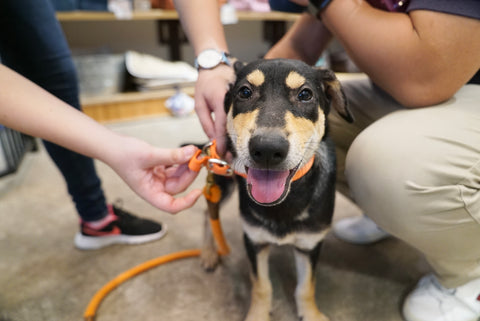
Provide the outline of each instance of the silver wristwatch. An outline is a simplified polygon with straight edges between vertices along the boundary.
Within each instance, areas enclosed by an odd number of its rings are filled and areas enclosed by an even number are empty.
[[[210,69],[214,68],[220,64],[230,65],[230,62],[228,58],[229,54],[225,52],[219,51],[215,49],[206,49],[199,54],[195,60],[195,66],[198,70],[201,69]]]

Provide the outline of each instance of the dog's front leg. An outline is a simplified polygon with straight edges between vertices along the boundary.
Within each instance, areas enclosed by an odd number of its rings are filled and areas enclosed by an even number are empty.
[[[272,287],[269,276],[269,266],[268,262],[270,250],[269,245],[255,245],[245,233],[244,238],[246,250],[251,264],[251,275],[252,285],[250,306],[245,321],[266,321],[270,320],[270,316],[272,297]]]
[[[295,296],[298,316],[301,321],[330,321],[324,314],[319,311],[315,301],[315,279],[314,272],[316,263],[318,259],[321,242],[312,250],[308,251],[297,249],[295,251],[295,258],[297,274],[297,286],[295,292]]]
[[[210,216],[209,211],[205,211],[204,234],[204,238],[200,258],[201,265],[205,270],[209,272],[214,271],[218,264],[220,259],[216,246],[210,223]]]

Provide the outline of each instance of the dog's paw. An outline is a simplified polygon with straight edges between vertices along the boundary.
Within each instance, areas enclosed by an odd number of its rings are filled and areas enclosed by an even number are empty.
[[[304,314],[304,315],[299,317],[299,321],[330,321],[330,319],[322,313],[319,311],[315,309],[312,309]]]
[[[246,315],[245,321],[270,321],[270,313],[271,315],[270,309],[268,309],[262,308],[258,306],[256,307],[251,307],[248,312],[247,317]]]
[[[216,268],[218,265],[220,261],[220,256],[216,250],[217,249],[212,249],[208,248],[210,249],[204,249],[201,251],[200,260],[201,265],[204,270],[208,272],[213,272]]]

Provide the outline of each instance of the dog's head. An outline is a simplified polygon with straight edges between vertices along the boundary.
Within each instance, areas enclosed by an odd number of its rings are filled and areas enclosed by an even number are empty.
[[[289,192],[291,181],[297,171],[303,168],[314,156],[327,130],[326,118],[331,106],[350,123],[353,119],[347,108],[345,99],[339,83],[333,72],[324,69],[314,68],[302,62],[294,60],[278,59],[274,60],[261,60],[245,65],[237,62],[235,66],[236,80],[225,98],[225,108],[227,115],[227,131],[234,156],[233,168],[236,172],[245,174],[249,196],[260,205],[273,206],[283,201]]]

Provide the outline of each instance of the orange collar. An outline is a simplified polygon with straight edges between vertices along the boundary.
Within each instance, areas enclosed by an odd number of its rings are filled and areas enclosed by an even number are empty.
[[[199,172],[201,168],[205,166],[210,171],[218,175],[229,176],[233,174],[232,170],[228,164],[220,158],[216,151],[216,142],[214,139],[213,141],[197,151],[191,159],[188,165],[190,170],[194,171]],[[312,156],[310,160],[301,168],[295,173],[291,180],[292,182],[297,180],[303,177],[311,168],[314,162],[315,156]],[[248,176],[244,173],[234,172],[236,174],[245,178]]]
[[[311,168],[314,162],[315,156],[312,156],[311,158],[303,167],[296,171],[296,172],[292,178],[291,180],[292,182],[297,180],[303,177]],[[240,173],[236,172],[234,173],[245,178],[248,176],[244,173]]]

